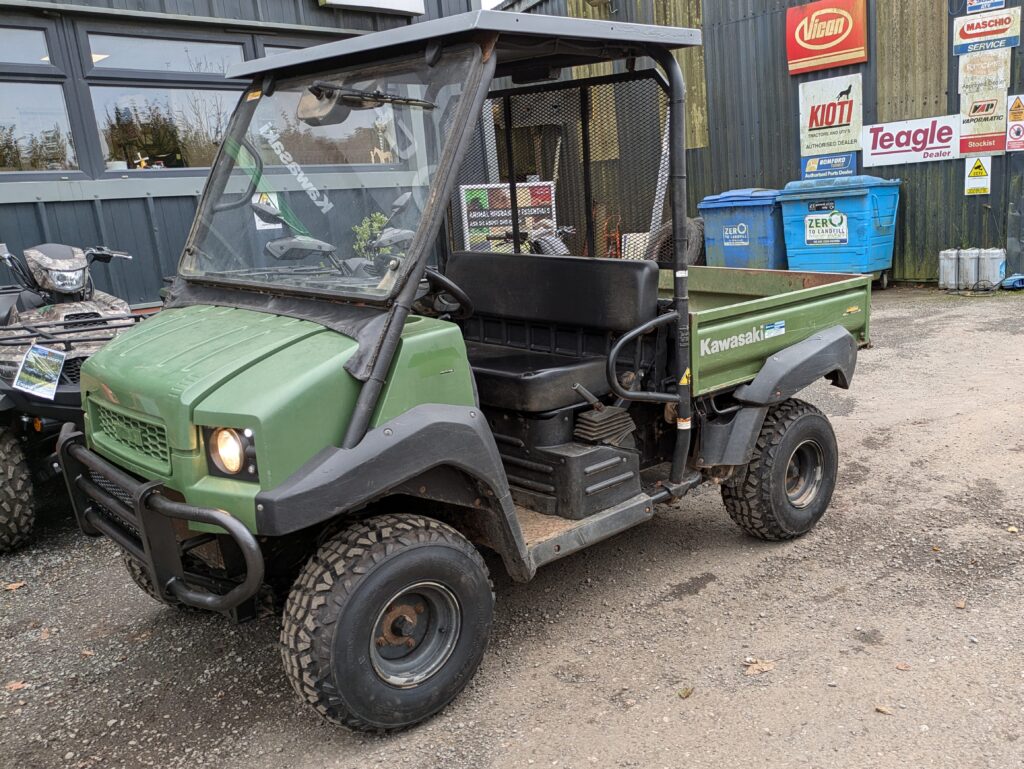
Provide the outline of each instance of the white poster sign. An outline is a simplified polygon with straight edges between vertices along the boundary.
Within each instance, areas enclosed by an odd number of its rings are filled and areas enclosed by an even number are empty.
[[[918,163],[959,158],[960,120],[959,114],[941,117],[912,120],[867,126],[863,128],[861,144],[863,167],[871,167]]]
[[[799,89],[801,128],[801,156],[812,156],[852,151],[860,149],[863,108],[862,97],[862,79],[860,74],[801,83]]]
[[[1006,143],[1007,152],[1024,150],[1024,94],[1018,95],[1011,94],[1007,97],[1008,111],[1008,117]]]
[[[975,94],[987,91],[1004,91],[1008,89],[1010,81],[1011,47],[968,54],[959,57],[959,94]]]
[[[992,157],[965,158],[965,173],[964,192],[966,196],[989,195],[991,191],[991,179]]]

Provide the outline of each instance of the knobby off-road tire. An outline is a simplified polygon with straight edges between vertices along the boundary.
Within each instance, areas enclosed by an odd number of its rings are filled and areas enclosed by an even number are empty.
[[[31,472],[20,442],[15,434],[7,428],[0,428],[0,553],[12,551],[28,541],[35,523],[35,500]]]
[[[834,432],[827,418],[816,407],[797,399],[790,399],[769,409],[759,435],[751,461],[722,485],[722,497],[730,518],[749,534],[763,540],[784,540],[796,538],[811,530],[828,508],[836,482],[838,462],[838,450]]]
[[[492,623],[494,596],[486,566],[474,546],[450,526],[426,517],[410,515],[385,515],[366,520],[347,528],[325,542],[307,564],[296,581],[285,607],[281,636],[283,664],[288,677],[299,696],[330,721],[361,731],[393,731],[416,724],[441,710],[466,686],[483,657]]]
[[[203,611],[199,608],[188,606],[173,598],[166,599],[160,595],[153,583],[145,567],[129,554],[122,550],[121,555],[124,566],[130,577],[140,589],[155,601],[180,611],[195,612]]]

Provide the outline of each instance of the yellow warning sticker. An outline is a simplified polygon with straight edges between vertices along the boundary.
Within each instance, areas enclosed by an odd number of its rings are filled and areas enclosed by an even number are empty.
[[[260,98],[262,94],[262,90],[253,90],[246,94],[245,101],[252,101]]]
[[[680,385],[685,386],[691,384],[691,372],[690,368],[687,368],[679,383]]]
[[[975,160],[975,162],[969,174],[970,178],[988,177],[988,173],[980,158]]]
[[[1015,122],[1024,121],[1024,103],[1020,96],[1015,96],[1012,104],[1009,110],[1009,120]]]

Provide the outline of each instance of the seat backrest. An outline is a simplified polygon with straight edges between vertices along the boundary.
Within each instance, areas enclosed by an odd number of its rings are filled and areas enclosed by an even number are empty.
[[[444,272],[472,299],[477,315],[623,333],[656,317],[658,296],[658,265],[648,261],[544,255],[462,251],[450,255]]]

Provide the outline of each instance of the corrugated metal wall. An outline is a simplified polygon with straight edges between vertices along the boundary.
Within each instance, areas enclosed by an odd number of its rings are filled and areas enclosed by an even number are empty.
[[[799,83],[859,72],[863,75],[865,124],[958,113],[957,60],[951,53],[953,18],[946,3],[935,0],[869,0],[869,61],[865,64],[790,77],[785,54],[785,16],[787,7],[803,4],[807,0],[705,0],[700,9],[694,0],[620,0],[600,9],[625,21],[692,23],[691,19],[701,19],[704,36],[702,59],[706,77],[706,131],[711,138],[706,149],[691,140],[689,153],[690,209],[706,194],[749,186],[780,187],[800,175],[799,122]],[[957,160],[867,169],[872,175],[903,180],[894,265],[896,279],[926,281],[937,279],[939,250],[952,247],[1008,247],[1009,269],[1021,270],[1022,209],[1024,205],[1024,153],[1013,153],[993,160],[993,188],[990,196],[968,198],[963,195],[964,160]],[[521,11],[569,14],[581,3],[571,0],[520,0],[513,5]],[[1014,53],[1011,92],[1024,91],[1024,68],[1019,50]],[[687,67],[694,110],[702,107],[694,83],[694,64]],[[1022,0],[1008,0],[1007,7],[1019,6]]]
[[[115,261],[110,267],[98,264],[93,268],[96,285],[137,305],[156,301],[163,277],[173,275],[194,217],[205,174],[193,176],[155,179],[114,179],[55,182],[13,181],[10,175],[0,175],[0,242],[6,242],[14,254],[40,242],[57,242],[85,246],[102,244],[134,254],[133,262]],[[147,12],[145,19],[120,17],[125,24],[140,23],[140,31],[153,34],[171,14],[222,19],[226,26],[231,20],[267,22],[266,32],[274,32],[274,25],[287,24],[304,25],[309,32],[337,30],[340,36],[409,24],[408,17],[320,8],[314,0],[79,0],[73,4],[84,8]],[[426,13],[418,21],[470,10],[479,0],[426,0]],[[0,267],[0,284],[13,282],[5,268]],[[297,28],[289,28],[288,33],[296,36]]]

